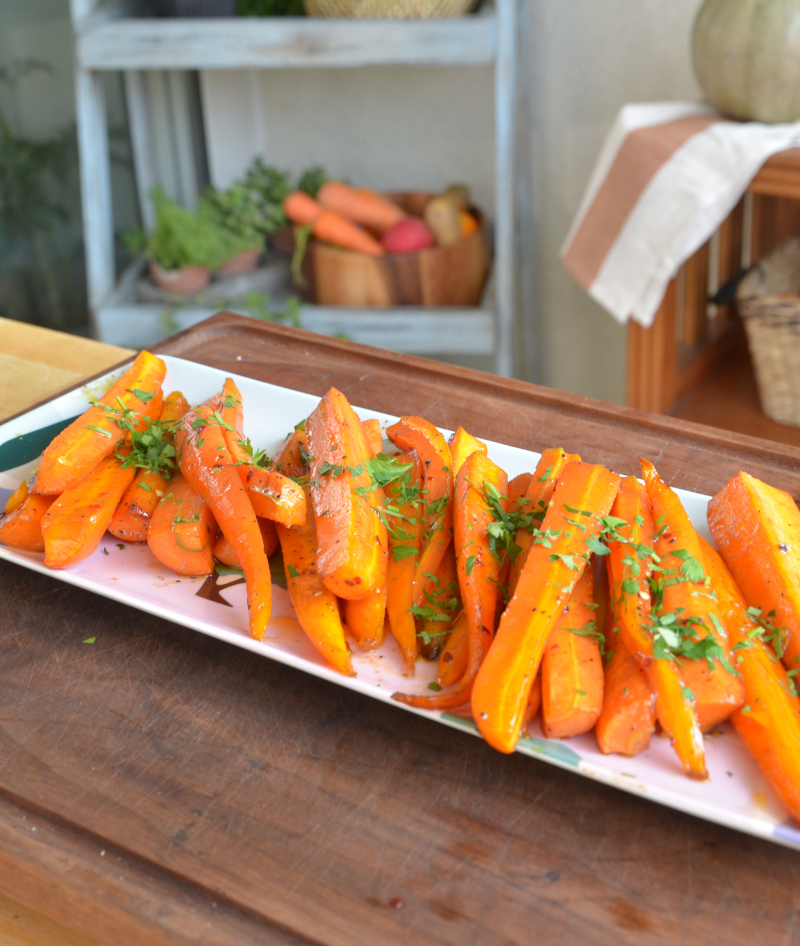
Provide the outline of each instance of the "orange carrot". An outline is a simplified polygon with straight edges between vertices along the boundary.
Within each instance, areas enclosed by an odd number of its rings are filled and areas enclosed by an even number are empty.
[[[387,600],[389,585],[389,575],[382,591],[362,599],[346,600],[344,604],[345,624],[362,650],[372,650],[380,646],[383,641],[387,610]]]
[[[646,749],[655,730],[655,698],[645,673],[620,639],[607,639],[607,646],[613,646],[613,653],[605,669],[603,708],[596,724],[595,731],[599,748],[605,754],[615,753],[631,757]]]
[[[456,683],[460,680],[467,668],[469,656],[469,629],[466,612],[462,610],[457,617],[438,662],[437,682],[442,688]]]
[[[317,196],[318,201],[330,210],[335,211],[351,221],[364,226],[380,235],[385,233],[408,215],[394,202],[371,191],[354,188],[342,182],[328,181],[319,190]]]
[[[455,551],[452,541],[448,547],[437,571],[429,581],[433,587],[431,591],[426,593],[425,603],[418,628],[418,649],[425,660],[436,660],[442,651],[443,644],[462,608]]]
[[[212,551],[213,557],[228,567],[235,568],[241,567],[236,553],[224,533],[220,532],[212,544]],[[278,539],[275,522],[257,516],[257,520],[264,544],[264,551],[268,558],[273,554],[278,544]]]
[[[255,512],[225,444],[220,426],[207,408],[197,408],[184,415],[177,427],[175,440],[180,470],[210,508],[215,519],[233,547],[244,571],[247,585],[251,637],[263,640],[270,618],[272,590],[270,570]]]
[[[41,524],[42,518],[57,497],[53,496],[41,496],[29,493],[27,482],[23,481],[10,497],[0,518],[0,543],[14,549],[29,551],[43,552],[45,547]]]
[[[302,429],[295,429],[282,446],[276,458],[276,470],[286,476],[298,478],[307,475],[309,454],[307,441],[304,428]]]
[[[532,473],[523,473],[513,478],[508,485],[508,512],[524,511],[532,503],[527,498],[527,493],[533,478]],[[505,555],[498,580],[505,592],[508,587],[512,567],[514,563],[511,555]]]
[[[88,557],[98,546],[121,498],[134,478],[134,469],[122,469],[122,461],[115,456],[106,458],[77,486],[61,494],[50,506],[40,522],[45,546],[45,565],[52,568],[63,568],[77,563]]]
[[[194,488],[181,473],[176,473],[149,519],[147,536],[148,546],[160,563],[180,575],[193,576],[210,575],[214,570],[214,558],[212,550],[212,539],[217,527],[210,509]]]
[[[454,478],[469,455],[477,450],[487,455],[487,445],[471,435],[459,426],[451,436],[449,442],[452,460],[452,473]]]
[[[160,359],[145,350],[138,355],[130,369],[115,383],[99,404],[92,407],[74,421],[53,440],[44,451],[33,492],[46,495],[60,494],[76,486],[105,458],[113,453],[118,443],[130,435],[116,422],[123,417],[123,411],[132,411],[131,420],[135,423],[144,417],[149,403],[159,390],[166,373],[166,364]]]
[[[541,672],[535,677],[529,696],[525,716],[525,722],[523,729],[531,722],[535,719],[540,710],[542,698],[542,677]]]
[[[502,752],[513,752],[524,722],[530,693],[548,638],[585,567],[589,554],[587,539],[595,539],[601,528],[600,519],[608,514],[619,486],[619,476],[601,467],[575,462],[567,464],[560,476],[538,538],[529,553],[514,595],[503,614],[492,646],[477,675],[472,694],[472,711],[479,729],[489,743]],[[575,515],[570,508],[590,513],[580,519],[585,532],[571,525]]]
[[[374,256],[385,255],[385,251],[379,242],[358,226],[340,214],[327,209],[303,192],[295,191],[286,197],[283,204],[284,212],[293,223],[300,225],[313,225],[313,235],[320,240],[341,248]]]
[[[549,738],[569,738],[586,732],[593,728],[603,709],[603,665],[594,616],[593,584],[594,578],[592,569],[587,567],[578,581],[560,619],[550,634],[542,657],[541,672],[541,689],[543,732]]]
[[[371,419],[361,422],[373,456],[380,454],[383,448],[383,442],[380,423],[377,419]]]
[[[305,225],[315,220],[325,209],[315,200],[303,191],[298,190],[289,194],[283,201],[283,209],[288,219],[293,223],[299,225]]]

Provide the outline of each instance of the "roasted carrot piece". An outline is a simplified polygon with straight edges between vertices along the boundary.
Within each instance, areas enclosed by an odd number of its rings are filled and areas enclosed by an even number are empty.
[[[126,492],[109,525],[108,530],[111,534],[130,542],[146,542],[148,522],[159,501],[169,484],[170,472],[167,468],[163,473],[149,468],[141,468],[136,471],[134,481]],[[164,401],[158,417],[158,425],[163,425],[161,433],[164,440],[172,441],[172,433],[170,425],[190,409],[190,405],[180,391],[170,393]]]
[[[569,738],[586,732],[593,728],[603,708],[603,664],[594,617],[593,570],[588,566],[584,571],[549,637],[542,657],[541,674],[541,689],[543,732],[549,738]]]
[[[403,451],[415,450],[420,459],[423,475],[423,496],[425,501],[421,550],[414,581],[414,606],[424,606],[426,589],[430,593],[431,587],[425,573],[436,573],[446,550],[452,539],[453,512],[452,508],[453,486],[452,457],[447,443],[436,427],[421,417],[406,416],[386,430],[387,436]]]
[[[123,494],[133,480],[134,469],[123,469],[122,461],[115,456],[106,458],[77,486],[61,494],[50,506],[40,522],[45,546],[45,565],[52,568],[63,568],[77,563],[88,557],[97,547]]]
[[[42,518],[56,498],[55,496],[40,496],[29,492],[27,482],[23,481],[10,497],[0,518],[0,543],[14,549],[29,551],[43,552],[45,548],[41,524]]]
[[[381,591],[362,599],[353,599],[344,601],[344,615],[347,628],[351,633],[362,650],[372,650],[380,646],[383,641],[387,612],[387,601],[389,582],[388,576],[387,581]]]
[[[221,428],[208,408],[198,408],[186,413],[176,428],[175,441],[180,470],[209,507],[216,521],[234,549],[245,574],[248,596],[250,635],[260,640],[264,637],[270,619],[272,590],[270,570],[255,512],[225,444]]]
[[[492,538],[487,529],[495,521],[494,502],[504,503],[507,490],[507,475],[484,454],[476,451],[469,456],[457,474],[454,495],[454,537],[460,590],[468,625],[468,663],[465,673],[453,689],[426,698],[394,693],[393,698],[413,706],[428,708],[456,707],[468,702],[474,681],[493,635],[499,596],[498,580],[500,561],[492,551]]]
[[[309,515],[304,525],[288,528],[279,523],[276,526],[285,564],[287,585],[300,624],[314,646],[324,658],[343,674],[350,676],[354,675],[350,656],[340,615],[339,603],[335,595],[324,586],[317,572],[315,561],[317,541],[314,516]]]
[[[235,568],[241,567],[236,553],[224,533],[220,532],[215,539],[212,545],[212,551],[213,557],[228,567]],[[278,545],[278,538],[275,523],[270,520],[257,517],[258,524],[264,544],[264,551],[268,558],[273,554]]]
[[[526,506],[530,506],[531,502],[527,498],[527,492],[533,477],[532,473],[523,473],[513,478],[508,485],[508,508],[509,512],[524,511]],[[506,555],[503,560],[499,577],[499,582],[503,589],[507,589],[513,563],[511,556]]]
[[[531,548],[513,597],[504,611],[492,646],[478,673],[472,693],[472,711],[479,729],[489,743],[502,752],[513,752],[524,722],[531,688],[538,671],[546,643],[586,565],[589,554],[587,540],[596,539],[602,527],[601,518],[608,514],[619,486],[620,477],[600,466],[574,462],[566,465],[560,476],[541,528],[539,543]],[[577,518],[571,509],[590,514],[579,518],[586,531],[577,528],[569,521]]]
[[[525,716],[525,723],[524,728],[535,719],[540,710],[542,697],[542,677],[541,672],[535,677],[529,696]]]
[[[792,680],[771,649],[762,639],[763,631],[748,612],[748,606],[731,573],[717,551],[702,540],[707,567],[736,652],[735,659],[737,668],[743,675],[747,704],[732,714],[732,723],[761,768],[768,782],[796,819],[800,821],[800,703]]]
[[[551,448],[544,451],[529,484],[526,497],[530,502],[523,508],[533,514],[536,521],[541,522],[544,518],[559,476],[568,462],[580,462],[580,456],[566,453],[562,448]],[[513,596],[528,554],[533,542],[533,534],[527,529],[519,528],[515,540],[520,549],[514,561],[511,565],[508,580],[508,594]]]
[[[471,435],[461,427],[459,426],[451,436],[448,443],[450,449],[452,461],[452,472],[455,477],[466,459],[474,452],[478,451],[487,456],[488,450],[486,444]]]
[[[145,350],[138,355],[130,369],[112,387],[97,405],[93,406],[60,433],[44,451],[33,492],[46,495],[60,494],[76,486],[105,458],[113,453],[119,440],[125,438],[127,431],[120,428],[116,420],[122,416],[123,409],[133,411],[139,418],[146,413],[148,403],[160,388],[166,373],[166,364],[160,359]]]
[[[615,753],[631,757],[646,749],[655,730],[655,697],[644,671],[617,634],[612,633],[606,639],[606,646],[614,650],[605,668],[603,707],[596,724],[595,731],[599,748],[605,754]]]
[[[628,525],[618,527],[609,543],[608,567],[614,625],[624,646],[644,670],[651,688],[656,695],[656,713],[688,775],[697,779],[707,779],[703,741],[693,694],[682,682],[680,665],[666,656],[656,659],[654,655],[654,629],[651,614],[652,599],[650,581],[655,560],[655,527],[650,499],[645,486],[632,476],[622,480],[611,514]]]
[[[402,479],[387,484],[384,489],[387,502],[393,513],[389,537],[390,550],[387,577],[388,595],[386,605],[390,629],[400,648],[409,671],[414,672],[416,659],[416,621],[412,609],[414,605],[414,579],[419,558],[422,528],[422,521],[419,491],[423,482],[419,458],[414,451],[408,451],[397,458],[398,467],[409,467]]]
[[[209,575],[214,572],[213,537],[217,529],[211,510],[195,489],[182,474],[176,472],[148,522],[148,546],[160,563],[180,575],[193,576]]]
[[[771,486],[744,472],[739,472],[708,503],[708,521],[711,532],[723,558],[750,605],[761,609],[764,615],[774,614],[770,621],[784,629],[783,638],[778,648],[786,666],[791,669],[800,669],[800,513],[795,502],[788,493]]]
[[[381,453],[383,448],[383,441],[381,431],[380,422],[376,419],[371,419],[361,422],[369,445],[372,455],[375,456]]]
[[[296,428],[283,445],[276,458],[276,470],[286,476],[298,478],[307,475],[309,454],[304,425],[302,429]]]
[[[466,612],[462,610],[458,615],[438,661],[437,682],[442,688],[456,683],[460,680],[467,668],[469,656],[469,629]]]
[[[660,587],[664,589],[659,620],[663,626],[665,615],[675,615],[677,630],[690,640],[696,642],[706,641],[710,648],[702,653],[711,655],[709,659],[685,659],[687,655],[679,658],[681,680],[695,696],[695,707],[701,728],[707,730],[723,720],[743,704],[745,695],[742,680],[729,667],[729,647],[726,630],[717,604],[707,587],[703,553],[699,538],[677,495],[662,481],[654,467],[648,461],[642,460],[642,469],[656,524],[662,524],[654,546],[660,560]]]
[[[462,609],[454,544],[450,543],[436,574],[429,578],[430,592],[426,591],[426,598],[418,626],[418,645],[421,655],[427,660],[436,660],[442,651],[444,640],[449,633],[457,616]]]
[[[332,387],[306,421],[306,433],[311,454],[311,496],[317,531],[317,570],[324,584],[339,597],[346,599],[363,598],[381,591],[385,587],[388,563],[388,546],[387,531],[376,510],[383,499],[382,491],[373,482],[366,468],[371,456],[361,422],[342,393]]]

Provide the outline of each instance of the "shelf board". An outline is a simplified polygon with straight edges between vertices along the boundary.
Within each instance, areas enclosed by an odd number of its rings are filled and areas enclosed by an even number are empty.
[[[90,70],[196,69],[348,67],[387,65],[486,65],[494,62],[496,52],[496,18],[493,6],[477,15],[441,20],[347,20],[304,18],[141,18],[125,15],[125,7],[110,5],[76,23],[76,48],[79,65]]]

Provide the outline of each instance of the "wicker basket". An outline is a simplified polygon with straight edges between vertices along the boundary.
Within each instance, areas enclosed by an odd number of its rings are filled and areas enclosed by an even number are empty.
[[[792,238],[755,266],[742,281],[737,292],[738,307],[745,324],[763,411],[768,417],[779,423],[800,427],[800,293],[800,236]]]
[[[458,17],[467,14],[475,6],[476,0],[303,0],[307,16],[320,17],[365,19],[374,18],[406,19]]]

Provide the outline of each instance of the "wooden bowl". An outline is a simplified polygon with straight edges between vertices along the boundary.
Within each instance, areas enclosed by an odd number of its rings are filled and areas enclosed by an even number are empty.
[[[479,229],[450,246],[437,247],[408,254],[397,254],[375,257],[340,249],[315,241],[309,242],[307,271],[315,303],[319,305],[386,308],[405,305],[430,307],[445,306],[469,307],[479,305],[490,267],[491,251],[488,222],[481,212],[472,208],[479,222]],[[421,216],[426,202],[436,195],[416,192],[389,195],[408,212]]]

